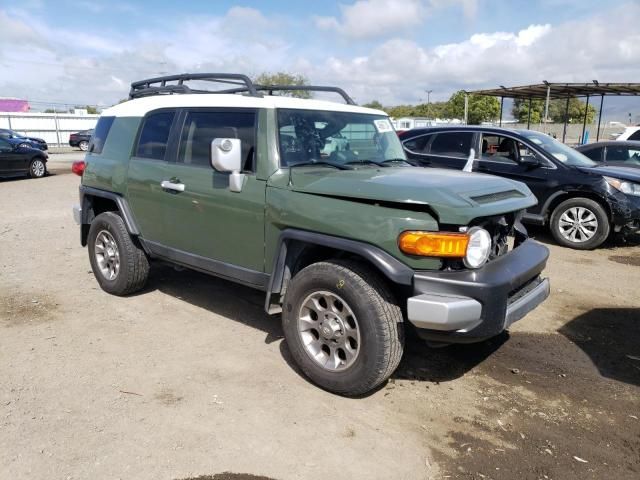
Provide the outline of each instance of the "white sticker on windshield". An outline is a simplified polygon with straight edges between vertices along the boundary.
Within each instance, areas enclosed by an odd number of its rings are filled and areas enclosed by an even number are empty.
[[[391,124],[388,119],[377,119],[379,120],[374,120],[374,123],[376,128],[379,133],[384,133],[393,131],[392,125]]]

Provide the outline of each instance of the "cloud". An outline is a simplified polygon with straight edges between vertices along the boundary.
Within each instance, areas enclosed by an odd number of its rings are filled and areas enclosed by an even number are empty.
[[[341,17],[337,18],[332,16],[317,16],[313,18],[315,26],[321,30],[333,31],[350,38],[361,39],[371,38],[390,33],[396,33],[400,30],[413,28],[423,24],[430,13],[436,10],[451,7],[461,7],[466,18],[476,18],[478,0],[359,0],[352,4],[346,5],[340,4]]]
[[[387,105],[419,101],[426,89],[433,90],[432,99],[445,99],[456,90],[556,81],[632,81],[640,76],[640,4],[630,3],[589,16],[560,24],[533,24],[523,29],[479,32],[455,42],[428,47],[406,37],[400,27],[394,37],[377,36],[376,41],[364,42],[357,49],[333,50],[328,52],[322,36],[308,34],[309,20],[304,31],[299,20],[265,14],[255,8],[235,7],[219,15],[169,18],[155,17],[140,30],[132,32],[117,32],[101,29],[90,32],[61,28],[35,14],[25,15],[0,10],[0,91],[7,96],[82,104],[111,104],[127,96],[129,82],[162,74],[201,71],[241,72],[253,76],[265,71],[287,71],[305,75],[313,83],[341,86],[361,103],[376,99]],[[325,17],[325,29],[341,28],[348,17]],[[464,1],[439,0],[430,2],[431,9],[453,4],[462,9]],[[381,21],[376,13],[370,20],[374,23]],[[367,35],[368,25],[359,31]]]
[[[376,36],[382,33],[415,26],[420,24],[425,14],[424,2],[417,0],[360,0],[350,5],[340,5],[341,19],[319,16],[315,17],[315,23],[318,28],[326,30],[334,30],[343,35],[356,38],[364,38]]]

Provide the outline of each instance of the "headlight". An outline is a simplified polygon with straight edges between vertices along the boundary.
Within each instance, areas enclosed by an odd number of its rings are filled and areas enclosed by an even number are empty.
[[[473,227],[468,231],[469,241],[466,254],[464,258],[464,264],[469,268],[475,269],[481,267],[488,259],[491,252],[491,236],[487,231],[479,227]]]
[[[616,178],[604,176],[605,181],[610,185],[624,194],[636,196],[640,196],[640,184],[634,183],[628,181],[622,180]]]

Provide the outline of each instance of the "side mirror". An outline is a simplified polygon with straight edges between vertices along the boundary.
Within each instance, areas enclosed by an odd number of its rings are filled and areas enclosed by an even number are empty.
[[[241,144],[241,140],[234,138],[215,138],[211,143],[211,157],[210,155],[211,166],[216,170],[222,172],[230,172],[229,181],[229,187],[231,191],[238,192],[242,190],[245,175],[239,172],[242,167]]]
[[[530,168],[536,168],[540,166],[541,164],[539,160],[536,156],[532,155],[524,155],[520,157],[520,163],[524,166]]]

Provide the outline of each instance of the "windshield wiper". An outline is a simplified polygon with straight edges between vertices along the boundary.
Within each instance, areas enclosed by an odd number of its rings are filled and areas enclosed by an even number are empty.
[[[352,168],[342,164],[332,162],[324,161],[308,161],[306,162],[296,163],[289,165],[290,168],[302,166],[330,166],[342,170],[351,170]]]

